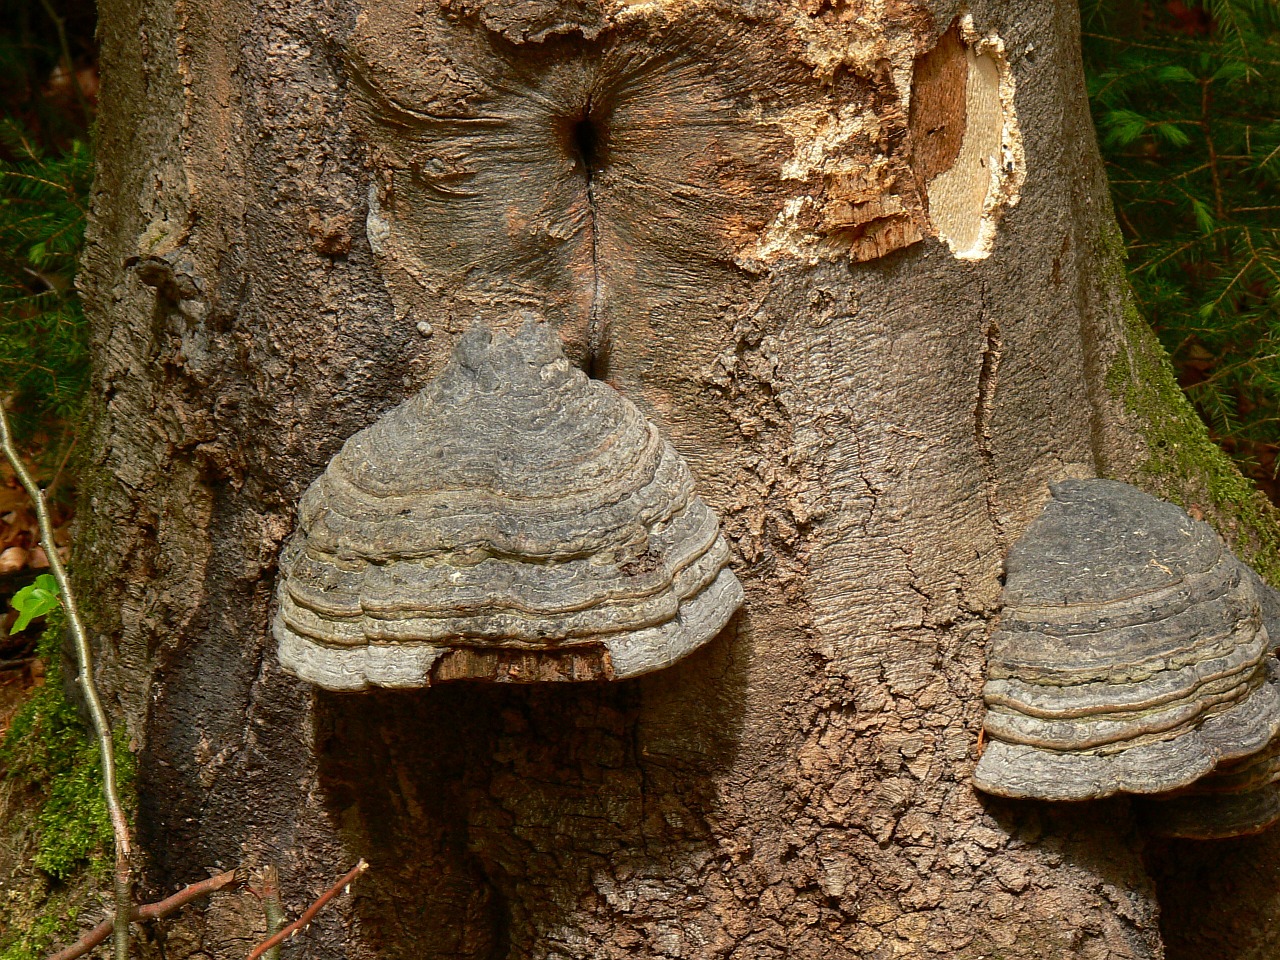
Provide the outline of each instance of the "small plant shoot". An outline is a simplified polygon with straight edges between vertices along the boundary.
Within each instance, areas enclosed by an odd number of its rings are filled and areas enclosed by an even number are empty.
[[[16,592],[10,602],[12,607],[19,612],[19,616],[10,631],[11,635],[26,629],[33,619],[46,615],[59,606],[61,601],[58,583],[52,575],[40,574],[35,581]]]

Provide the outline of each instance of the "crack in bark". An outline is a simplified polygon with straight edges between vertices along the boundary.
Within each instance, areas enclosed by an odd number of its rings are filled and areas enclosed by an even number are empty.
[[[601,280],[599,262],[598,223],[598,211],[592,187],[592,176],[589,170],[587,176],[587,201],[589,214],[592,275],[591,299],[588,318],[588,375],[594,379],[602,379],[606,375],[607,361],[605,355],[605,348],[603,326],[600,314],[600,304]]]
[[[849,436],[854,446],[856,452],[858,463],[856,474],[866,488],[871,504],[866,516],[858,521],[863,536],[869,536],[871,527],[874,522],[882,490],[874,482],[870,471],[866,469],[868,460],[861,437],[856,429],[849,432]]]
[[[995,395],[1004,348],[1000,326],[994,317],[986,322],[985,342],[978,379],[978,394],[974,419],[974,435],[982,466],[984,493],[988,515],[992,523],[997,541],[1003,549],[1007,549],[1008,541],[999,512],[998,482],[990,429]],[[986,284],[982,282],[980,298],[981,304],[980,317],[986,318],[987,312]]]

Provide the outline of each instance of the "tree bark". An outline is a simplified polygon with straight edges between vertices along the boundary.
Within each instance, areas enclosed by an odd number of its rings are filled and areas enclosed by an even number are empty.
[[[1082,87],[1074,6],[1064,3],[956,3],[670,0],[426,0],[422,2],[103,0],[100,170],[82,282],[96,337],[98,405],[74,565],[92,603],[104,681],[139,753],[138,833],[148,900],[217,867],[277,865],[289,907],[304,906],[362,855],[372,866],[343,908],[320,917],[294,950],[302,957],[509,958],[1162,957],[1154,889],[1127,802],[1058,806],[988,800],[969,786],[981,726],[985,639],[998,609],[1003,555],[1060,477],[1104,475],[1136,481],[1228,517],[1199,476],[1147,473],[1151,417],[1126,406],[1152,349],[1129,334],[1110,209]],[[732,544],[747,604],[719,638],[681,663],[637,681],[518,686],[467,683],[342,695],[315,690],[279,670],[268,629],[277,558],[299,496],[345,439],[422,386],[472,320],[510,327],[524,309],[553,320],[575,361],[637,402],[685,457]],[[157,933],[167,958],[241,955],[266,922],[232,895]]]

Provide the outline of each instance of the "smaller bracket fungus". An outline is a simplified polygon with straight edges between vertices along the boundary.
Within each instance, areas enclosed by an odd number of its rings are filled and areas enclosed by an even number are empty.
[[[1280,673],[1264,621],[1260,580],[1231,553],[1212,529],[1175,506],[1119,482],[1096,479],[1051,484],[1052,498],[1008,554],[1003,614],[991,640],[985,689],[987,746],[974,773],[975,786],[989,794],[1051,800],[1082,800],[1120,793],[1155,794],[1185,787],[1224,763],[1262,751],[1280,729]]]
[[[331,690],[420,686],[461,678],[513,681],[616,679],[637,676],[673,663],[718,633],[744,599],[715,515],[695,493],[688,466],[628,399],[570,365],[553,328],[530,321],[515,335],[475,327],[462,337],[446,368],[424,390],[348,440],[301,500],[297,530],[282,553],[275,632],[282,666],[301,678]]]
[[[1280,821],[1280,738],[1279,734],[1261,751],[1239,760],[1226,762],[1189,786],[1172,793],[1143,798],[1141,802],[1142,819],[1148,831],[1158,836],[1199,840],[1227,839],[1260,833]],[[1250,570],[1261,603],[1263,618],[1273,647],[1280,637],[1280,595]]]
[[[1160,836],[1202,840],[1223,839],[1260,833],[1280,820],[1280,737],[1276,737],[1264,750],[1243,759],[1225,763],[1211,773],[1185,788],[1172,794],[1145,798],[1142,807],[1143,821],[1150,832]]]

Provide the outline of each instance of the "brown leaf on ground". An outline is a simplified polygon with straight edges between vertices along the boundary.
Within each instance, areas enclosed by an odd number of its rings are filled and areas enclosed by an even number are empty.
[[[0,551],[0,575],[6,575],[18,572],[28,563],[29,553],[24,547],[14,545]]]
[[[13,487],[6,485],[0,488],[0,513],[6,513],[12,511],[28,511],[30,507],[30,502],[26,492],[19,486]],[[12,481],[16,484],[16,480]]]
[[[48,569],[48,559],[40,545],[39,525],[34,508],[28,496],[17,480],[10,465],[0,457],[0,577],[15,574],[24,569],[35,570]],[[59,554],[65,559],[70,539],[69,527],[71,512],[66,505],[55,501],[49,507],[55,542],[59,547]],[[51,482],[50,477],[43,475],[39,468],[28,461],[27,465],[42,485]]]
[[[44,682],[44,664],[34,657],[23,664],[10,669],[0,670],[0,741],[2,741],[14,716],[25,701],[30,691]]]

